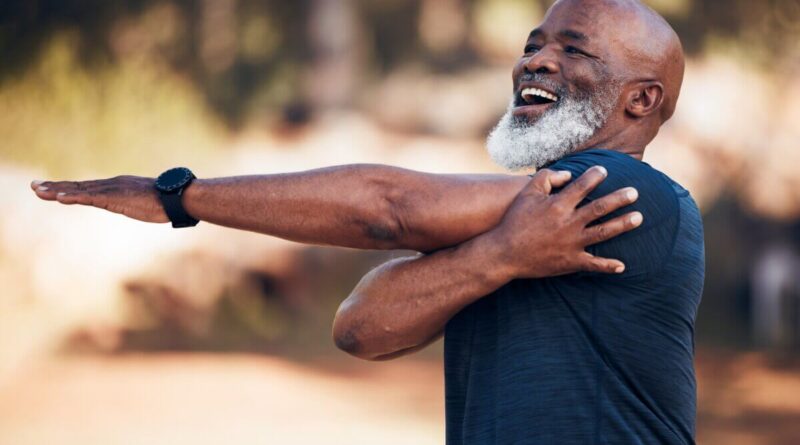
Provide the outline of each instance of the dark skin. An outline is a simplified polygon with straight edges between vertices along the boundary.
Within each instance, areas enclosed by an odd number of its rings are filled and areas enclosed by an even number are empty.
[[[518,197],[497,227],[457,247],[417,258],[394,260],[368,273],[338,310],[334,325],[334,336],[340,348],[362,358],[374,360],[391,359],[420,349],[441,336],[446,322],[462,308],[516,278],[536,278],[578,271],[569,260],[579,257],[588,243],[577,249],[575,244],[559,246],[560,252],[549,252],[547,238],[564,236],[574,241],[575,230],[582,224],[575,206],[600,179],[590,169],[574,185],[581,187],[580,193],[569,188],[555,196],[547,196],[550,190],[538,176]],[[611,117],[582,148],[610,147],[639,159],[663,122],[671,116],[677,100],[683,73],[683,59],[679,39],[662,18],[638,2],[605,0],[564,0],[556,3],[548,12],[542,24],[531,32],[521,57],[511,72],[515,94],[528,86],[559,94],[608,94],[608,83],[621,85]],[[541,226],[530,224],[530,214],[545,214],[557,221],[553,208],[569,209],[570,217],[540,231]],[[553,104],[519,105],[512,111],[516,117],[534,122]],[[642,214],[629,214],[615,221],[614,233],[620,233],[642,224]],[[629,198],[613,202],[594,201],[594,214],[632,202],[636,196],[633,192]],[[511,252],[507,257],[498,258],[489,253],[492,246],[503,246],[498,255]],[[557,265],[553,269],[542,271],[534,266],[545,264]],[[409,289],[414,289],[417,301],[409,300]],[[535,264],[519,264],[523,260],[532,258]],[[568,263],[559,263],[558,253],[568,255],[560,258]],[[514,251],[514,245],[526,248]],[[617,26],[623,19],[627,26]],[[526,207],[528,212],[516,210]]]
[[[614,82],[622,85],[614,110],[608,122],[586,143],[586,147],[610,147],[641,160],[647,145],[656,135],[661,125],[673,115],[683,78],[684,64],[681,42],[670,26],[657,14],[636,0],[562,0],[552,6],[541,25],[532,31],[525,45],[524,54],[515,66],[513,72],[514,88],[518,88],[524,73],[541,73],[573,94],[577,91],[592,91],[603,95],[606,84]],[[530,121],[537,119],[548,106],[532,110],[523,108],[514,115],[527,115]]]
[[[299,242],[370,249],[411,249],[428,253],[389,262],[367,274],[340,307],[334,323],[334,339],[339,347],[361,358],[376,360],[393,358],[418,350],[439,337],[448,319],[464,307],[515,278],[535,278],[584,271],[619,273],[625,268],[618,260],[593,257],[584,249],[641,225],[642,217],[637,211],[589,228],[590,222],[636,200],[636,190],[622,189],[579,209],[576,205],[606,177],[602,168],[591,169],[556,195],[550,191],[569,182],[568,174],[541,169],[534,178],[512,175],[436,175],[379,165],[349,165],[296,173],[195,180],[185,191],[183,202],[188,213],[201,220],[215,224],[272,235]],[[562,1],[554,5],[540,29],[541,49],[524,56],[514,69],[515,89],[522,73],[540,71],[570,91],[596,89],[607,76],[621,76],[622,68],[604,58],[601,64],[570,57],[558,37],[560,27],[578,28],[601,48],[611,32],[595,22],[570,22],[571,9],[601,2]],[[32,187],[41,199],[97,207],[146,222],[168,222],[153,187],[154,178],[123,176],[97,181],[33,182]],[[581,150],[603,145],[639,157],[654,134],[651,121],[663,122],[666,80],[652,80],[662,86],[628,80],[610,120]],[[538,118],[531,108],[530,121]]]
[[[603,168],[594,167],[558,194],[551,194],[552,188],[564,186],[570,178],[568,172],[541,171],[523,188],[497,226],[457,246],[414,258],[404,258],[388,262],[367,274],[339,308],[334,323],[334,336],[337,346],[353,355],[370,360],[392,359],[419,350],[439,338],[448,320],[466,306],[516,278],[538,278],[568,274],[584,269],[583,264],[598,261],[598,269],[603,270],[602,260],[587,253],[584,248],[637,227],[642,221],[642,215],[636,212],[616,218],[602,225],[587,227],[597,216],[627,205],[638,197],[634,189],[624,189],[577,209],[578,205],[607,175]],[[611,273],[624,272],[624,265],[619,264]],[[532,224],[532,215],[547,215]]]

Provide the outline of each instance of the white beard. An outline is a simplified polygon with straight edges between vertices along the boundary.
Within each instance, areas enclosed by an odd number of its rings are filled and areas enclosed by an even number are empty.
[[[534,123],[530,124],[513,116],[514,100],[513,96],[507,111],[487,138],[487,148],[491,158],[497,164],[509,170],[515,170],[531,167],[538,169],[575,151],[590,139],[605,123],[612,109],[612,104],[586,99],[581,100],[566,96],[550,108]]]

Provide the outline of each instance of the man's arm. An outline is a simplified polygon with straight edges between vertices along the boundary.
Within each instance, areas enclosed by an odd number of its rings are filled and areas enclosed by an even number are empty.
[[[333,337],[337,347],[357,357],[369,360],[384,360],[401,356],[420,349],[439,336],[448,320],[463,308],[506,283],[512,276],[507,268],[496,267],[495,260],[501,255],[499,244],[492,242],[491,237],[482,235],[457,246],[441,250],[429,255],[396,259],[375,268],[365,276],[338,309],[333,326]]]
[[[358,164],[317,169],[294,173],[195,180],[185,191],[183,202],[188,213],[196,218],[210,223],[267,234],[304,243],[375,249],[409,249],[426,252],[458,244],[490,229],[498,223],[513,199],[529,180],[527,176],[433,174],[382,165]],[[40,198],[68,204],[79,204],[93,206],[148,222],[168,222],[155,191],[153,178],[121,176],[114,178],[92,181],[33,182],[32,187]]]
[[[638,197],[634,189],[623,189],[579,208],[579,204],[607,175],[603,168],[592,168],[558,194],[551,195],[552,188],[564,185],[570,176],[546,170],[540,171],[518,196],[497,227],[460,245],[427,255],[393,260],[373,270],[365,276],[337,311],[333,329],[334,340],[338,347],[358,357],[370,360],[380,360],[394,358],[420,349],[440,336],[448,320],[463,308],[515,278],[536,278],[561,275],[582,270],[621,274],[625,266],[618,261],[594,257],[585,251],[586,247],[614,237],[641,225],[642,215],[636,211],[587,228],[595,220],[634,202]]]

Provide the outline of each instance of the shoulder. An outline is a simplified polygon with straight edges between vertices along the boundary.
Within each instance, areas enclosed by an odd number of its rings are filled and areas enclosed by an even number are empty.
[[[607,168],[609,172],[615,174],[609,176],[608,180],[613,181],[629,178],[634,179],[648,177],[658,177],[662,174],[650,166],[650,165],[631,156],[617,151],[602,149],[591,149],[567,155],[546,167],[546,168],[558,170],[569,170],[575,173],[581,173],[591,167],[597,165],[601,165]]]
[[[587,198],[586,202],[602,197],[619,189],[627,187],[635,187],[640,195],[634,204],[616,211],[599,221],[601,222],[632,211],[639,211],[644,215],[644,221],[640,227],[618,237],[588,248],[588,252],[601,256],[623,260],[626,266],[625,278],[640,278],[649,277],[658,270],[671,253],[675,235],[679,221],[680,206],[677,192],[673,182],[664,174],[645,163],[625,154],[608,150],[599,150],[595,149],[572,154],[547,167],[556,170],[569,170],[574,180],[590,167],[600,165],[607,169],[608,176]]]
[[[594,149],[572,154],[552,164],[547,167],[554,170],[567,170],[571,172],[573,180],[577,178],[592,166],[599,165],[605,167],[608,172],[607,178],[587,196],[589,201],[599,198],[625,187],[635,187],[639,193],[639,197],[636,203],[623,211],[627,212],[637,210],[645,212],[646,220],[643,229],[672,215],[679,211],[679,205],[675,188],[668,177],[648,164],[625,154],[609,150]]]
[[[595,199],[623,187],[636,187],[641,195],[648,194],[654,199],[665,199],[674,201],[675,191],[670,181],[665,175],[648,164],[625,154],[609,150],[593,149],[570,155],[552,164],[548,168],[556,170],[567,170],[571,172],[573,180],[591,167],[598,165],[605,167],[608,172],[608,177],[590,194],[589,199]]]

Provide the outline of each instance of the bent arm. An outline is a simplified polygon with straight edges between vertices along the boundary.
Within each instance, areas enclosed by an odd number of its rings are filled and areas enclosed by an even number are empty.
[[[448,320],[463,308],[500,287],[512,278],[511,268],[503,267],[501,247],[490,235],[482,235],[457,246],[441,250],[431,254],[397,259],[383,264],[365,275],[346,300],[341,304],[334,320],[333,335],[337,347],[355,356],[368,360],[386,360],[420,350],[440,337]]]
[[[339,348],[360,358],[371,360],[389,359],[420,350],[440,336],[448,320],[463,308],[497,289],[514,278],[537,278],[563,275],[581,270],[618,274],[624,272],[625,265],[616,260],[596,257],[586,252],[585,248],[634,229],[641,223],[641,214],[634,212],[597,224],[591,224],[605,215],[630,204],[638,198],[634,189],[624,188],[596,200],[590,205],[577,207],[583,199],[605,176],[603,169],[591,169],[558,195],[550,195],[553,187],[561,187],[569,176],[545,170],[539,172],[519,194],[496,227],[460,245],[430,254],[390,261],[367,274],[340,307],[334,321],[333,338]]]

